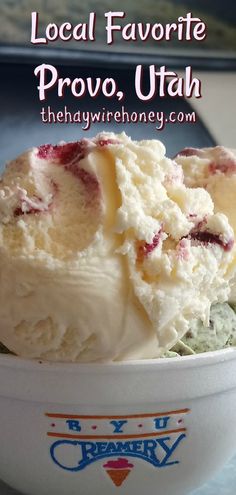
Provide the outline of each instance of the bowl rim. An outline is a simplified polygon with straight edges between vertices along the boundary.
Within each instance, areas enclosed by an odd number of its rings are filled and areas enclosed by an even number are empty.
[[[88,373],[104,374],[111,373],[122,373],[142,371],[172,370],[190,368],[195,368],[215,365],[227,361],[236,360],[236,347],[231,347],[214,351],[210,351],[193,355],[151,359],[144,359],[124,361],[83,363],[77,362],[53,362],[38,358],[30,359],[17,356],[10,354],[0,354],[0,367],[15,369],[48,372],[73,373],[77,374]]]

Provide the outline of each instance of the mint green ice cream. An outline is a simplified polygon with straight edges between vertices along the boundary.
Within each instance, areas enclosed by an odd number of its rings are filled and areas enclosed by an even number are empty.
[[[195,319],[190,322],[190,327],[188,331],[185,335],[169,352],[165,354],[165,357],[170,357],[188,355],[202,353],[204,352],[218,350],[232,346],[236,346],[236,314],[233,308],[229,304],[225,303],[219,304],[220,303],[211,306],[209,327],[205,327],[200,319]]]

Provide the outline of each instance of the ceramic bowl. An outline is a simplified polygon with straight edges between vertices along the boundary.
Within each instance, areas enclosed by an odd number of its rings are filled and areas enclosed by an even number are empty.
[[[26,360],[8,355],[0,355],[0,478],[19,491],[31,495],[93,495],[98,493],[104,495],[184,495],[214,476],[236,450],[236,348],[192,356],[175,358],[106,364],[65,364]]]

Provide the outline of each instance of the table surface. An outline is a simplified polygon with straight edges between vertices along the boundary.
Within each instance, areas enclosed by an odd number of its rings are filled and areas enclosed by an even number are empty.
[[[227,463],[223,469],[215,478],[215,479],[205,485],[199,489],[191,493],[190,495],[235,495],[236,491],[236,455],[232,460]],[[2,482],[0,480],[0,495],[19,495],[19,493]],[[50,495],[55,495],[53,494],[47,494]]]

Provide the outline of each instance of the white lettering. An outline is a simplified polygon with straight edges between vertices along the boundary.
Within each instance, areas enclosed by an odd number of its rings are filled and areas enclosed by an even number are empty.
[[[114,40],[113,36],[113,32],[116,31],[121,31],[121,26],[119,25],[113,25],[113,18],[116,17],[124,18],[125,17],[125,13],[123,12],[111,12],[111,11],[104,14],[107,19],[106,32],[107,30],[107,44],[112,44]]]
[[[32,12],[31,15],[31,43],[34,44],[43,44],[47,43],[47,40],[44,38],[37,38],[38,28],[38,13],[36,12]]]
[[[57,81],[58,77],[58,73],[56,68],[54,66],[46,64],[40,64],[42,65],[36,67],[34,71],[35,76],[39,76],[39,86],[36,87],[39,91],[39,97],[40,101],[41,101],[45,100],[46,96],[46,91],[54,86]],[[49,71],[49,77],[51,74],[51,79],[46,84],[46,75]]]

